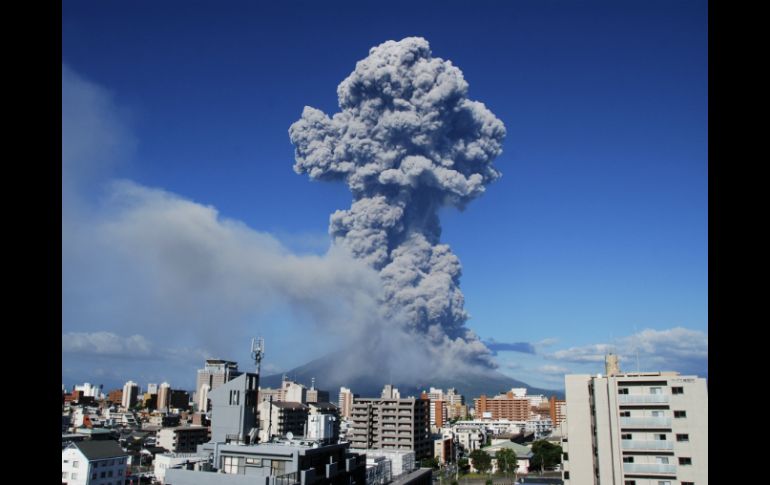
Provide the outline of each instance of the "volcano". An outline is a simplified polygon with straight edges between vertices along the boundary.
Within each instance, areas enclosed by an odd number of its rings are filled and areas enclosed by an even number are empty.
[[[329,354],[283,373],[260,377],[260,387],[279,388],[284,374],[291,380],[309,386],[314,377],[316,388],[329,391],[331,400],[335,401],[340,387],[345,386],[362,397],[379,397],[385,384],[392,384],[398,388],[402,397],[419,396],[422,391],[427,391],[431,386],[444,389],[455,388],[457,392],[465,396],[466,402],[472,405],[472,400],[483,394],[490,396],[509,391],[513,387],[526,388],[529,395],[541,394],[549,397],[554,395],[559,399],[564,399],[564,391],[536,388],[492,369],[481,372],[457,372],[448,377],[427,379],[422,383],[418,376],[410,382],[390,382],[386,373],[363,373],[355,377],[342,379],[335,377],[339,373],[337,369],[342,359],[336,354]]]

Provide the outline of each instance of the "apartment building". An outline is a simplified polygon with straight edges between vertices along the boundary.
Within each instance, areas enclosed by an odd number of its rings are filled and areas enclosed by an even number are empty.
[[[138,384],[132,381],[127,381],[123,388],[121,397],[122,399],[121,404],[123,408],[128,408],[132,407],[136,403],[138,398],[139,390]]]
[[[199,396],[199,411],[206,412],[209,410],[207,402],[200,400],[201,393],[209,395],[215,389],[241,375],[236,362],[229,361],[218,359],[206,359],[204,368],[197,371],[196,390],[196,396]],[[204,390],[202,389],[204,385],[209,386]]]
[[[512,389],[512,391],[489,398],[485,394],[474,400],[474,405],[477,418],[492,419],[505,419],[515,421],[526,421],[530,418],[531,405],[530,400],[526,397],[517,397]]]
[[[179,426],[170,428],[164,428],[158,431],[157,436],[157,444],[168,451],[177,453],[178,452],[184,453],[196,451],[197,445],[205,443],[209,441],[209,431],[207,427],[199,426]]]
[[[352,448],[365,449],[376,448],[386,450],[414,450],[417,460],[431,457],[433,453],[433,442],[431,438],[429,421],[430,411],[430,401],[426,399],[370,398],[354,398],[352,412],[352,432],[348,435]]]
[[[552,396],[549,401],[549,414],[554,428],[558,428],[566,418],[566,400],[561,400],[556,398],[556,396]]]
[[[263,401],[258,405],[259,427],[259,438],[260,442],[267,442],[274,438],[280,438],[285,436],[290,432],[296,436],[304,436],[309,412],[309,407],[303,403],[288,401]]]
[[[617,373],[607,376],[565,375],[567,417],[566,422],[566,434],[563,438],[563,477],[565,485],[708,485],[708,398],[706,380],[693,376],[682,376],[675,372],[658,372],[654,373]]]
[[[350,388],[342,387],[341,386],[338,401],[338,405],[340,412],[341,417],[345,418],[349,418],[351,416],[353,401],[354,397],[358,397],[358,395],[354,395]]]

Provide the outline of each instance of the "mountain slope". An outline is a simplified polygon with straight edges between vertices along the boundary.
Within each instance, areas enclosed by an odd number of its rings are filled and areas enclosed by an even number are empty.
[[[466,398],[466,402],[472,405],[472,400],[482,394],[489,396],[508,391],[513,387],[526,387],[529,394],[542,394],[548,397],[554,395],[563,399],[565,391],[540,389],[504,375],[496,370],[489,370],[482,373],[467,372],[454,374],[450,377],[421,380],[419,376],[415,376],[412,382],[391,382],[399,390],[402,397],[411,396],[419,396],[420,392],[427,391],[431,386],[446,389],[453,387]],[[336,401],[338,391],[341,386],[347,387],[362,397],[378,397],[384,385],[390,380],[385,371],[381,373],[365,373],[352,378],[341,378],[337,377],[341,359],[335,354],[329,354],[286,372],[287,378],[309,386],[313,377],[317,388],[329,391],[331,400]],[[280,386],[283,373],[260,377],[260,386],[275,388]]]

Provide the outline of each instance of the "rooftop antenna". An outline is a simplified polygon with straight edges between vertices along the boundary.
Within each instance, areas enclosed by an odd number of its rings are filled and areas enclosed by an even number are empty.
[[[312,390],[316,389],[314,388],[315,382],[315,377],[312,377],[311,380],[311,390]]]
[[[264,340],[261,336],[260,338],[252,338],[251,347],[251,356],[255,363],[256,367],[256,373],[260,374],[261,361],[263,357],[264,353]]]

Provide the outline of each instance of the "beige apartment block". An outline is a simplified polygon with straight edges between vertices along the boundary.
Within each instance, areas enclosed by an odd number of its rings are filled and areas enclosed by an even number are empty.
[[[368,449],[375,448],[387,450],[414,450],[417,459],[427,458],[433,455],[433,441],[430,434],[429,423],[430,412],[428,399],[366,398],[354,398],[352,410],[352,434],[349,434],[352,448]]]
[[[708,485],[708,397],[706,380],[693,376],[682,376],[675,372],[619,373],[609,376],[565,375],[566,401],[566,434],[563,438],[563,478],[566,485]]]

